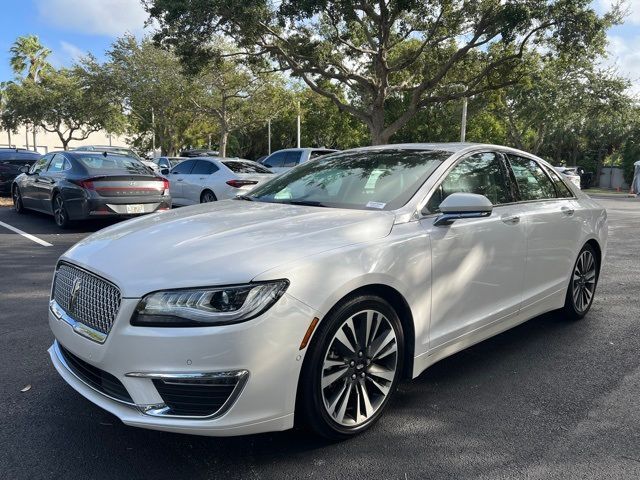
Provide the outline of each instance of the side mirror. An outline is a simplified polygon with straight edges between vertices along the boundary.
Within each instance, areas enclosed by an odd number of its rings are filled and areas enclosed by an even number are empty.
[[[162,168],[160,171],[161,174],[165,175],[169,174],[169,169],[167,168]]]
[[[25,174],[29,172],[30,168],[30,166],[29,165],[25,165],[19,168],[20,173],[25,173]]]
[[[492,212],[493,205],[489,199],[482,195],[467,193],[454,193],[446,197],[439,207],[441,214],[436,219],[433,225],[437,226],[448,225],[459,219],[474,218],[480,218],[490,216]]]

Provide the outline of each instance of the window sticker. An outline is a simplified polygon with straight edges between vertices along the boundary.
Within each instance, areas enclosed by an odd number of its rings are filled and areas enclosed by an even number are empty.
[[[382,209],[386,206],[386,203],[379,202],[369,201],[366,205],[367,208],[371,208]]]

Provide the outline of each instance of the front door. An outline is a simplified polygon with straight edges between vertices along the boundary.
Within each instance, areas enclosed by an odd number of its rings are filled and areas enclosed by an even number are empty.
[[[185,160],[174,167],[167,176],[170,182],[170,193],[172,197],[173,203],[180,205],[184,205],[188,204],[184,197],[184,190],[183,186],[186,176],[190,173],[196,162],[195,160]]]
[[[495,322],[505,321],[517,314],[521,302],[526,250],[525,226],[518,214],[517,205],[513,204],[513,192],[506,168],[501,156],[491,151],[471,155],[460,160],[435,190],[427,205],[428,211],[434,214],[425,217],[420,221],[430,237],[432,260],[432,306],[430,336],[430,347],[445,347],[466,334]],[[495,205],[490,217],[457,220],[450,225],[434,226],[434,221],[439,212],[438,205],[449,195],[458,192],[474,193],[486,196]]]
[[[49,162],[53,156],[53,154],[49,154],[44,156],[34,163],[26,177],[23,185],[21,185],[21,194],[24,207],[41,210],[42,208],[42,202],[39,178],[44,173]]]

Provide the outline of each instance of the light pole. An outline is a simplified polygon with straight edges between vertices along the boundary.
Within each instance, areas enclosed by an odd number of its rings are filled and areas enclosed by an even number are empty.
[[[268,119],[268,155],[272,154],[271,153],[271,119]]]
[[[467,119],[468,97],[464,95],[463,100],[462,112],[461,127],[461,135],[460,133],[461,142],[465,143],[466,139],[466,133]],[[465,92],[466,94],[466,89]]]
[[[301,133],[301,127],[300,106],[300,101],[298,101],[297,104],[298,109],[297,120],[297,148],[300,148],[301,144],[301,139],[300,141]]]

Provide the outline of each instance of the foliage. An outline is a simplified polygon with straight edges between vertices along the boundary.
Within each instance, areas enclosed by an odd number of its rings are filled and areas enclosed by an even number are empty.
[[[109,100],[91,88],[86,80],[85,72],[79,68],[52,71],[40,79],[39,83],[27,78],[21,84],[13,83],[8,84],[5,91],[6,100],[2,123],[13,128],[20,124],[32,124],[46,131],[57,134],[65,150],[71,140],[85,140],[91,133],[101,130],[116,131],[122,126],[118,107],[113,105]]]
[[[19,36],[10,49],[10,65],[15,74],[23,78],[28,79],[37,83],[40,79],[43,73],[47,72],[52,68],[47,61],[47,57],[53,52],[41,44],[39,38],[35,35]]]
[[[475,2],[392,0],[385,2],[354,2],[350,0],[285,0],[278,2],[251,0],[230,3],[226,0],[200,0],[196,3],[174,0],[144,0],[147,10],[160,27],[155,39],[164,45],[173,47],[187,65],[196,68],[223,54],[210,41],[221,32],[231,38],[253,59],[264,55],[277,66],[302,79],[311,90],[331,100],[340,111],[353,115],[367,126],[373,144],[387,143],[394,134],[430,105],[503,88],[516,82],[522,76],[521,59],[528,44],[535,44],[552,52],[569,52],[575,56],[603,46],[605,28],[620,17],[618,9],[600,18],[587,0],[537,0],[517,1],[483,0]],[[387,109],[389,102],[402,101],[403,109]],[[327,82],[345,92],[341,98]]]

